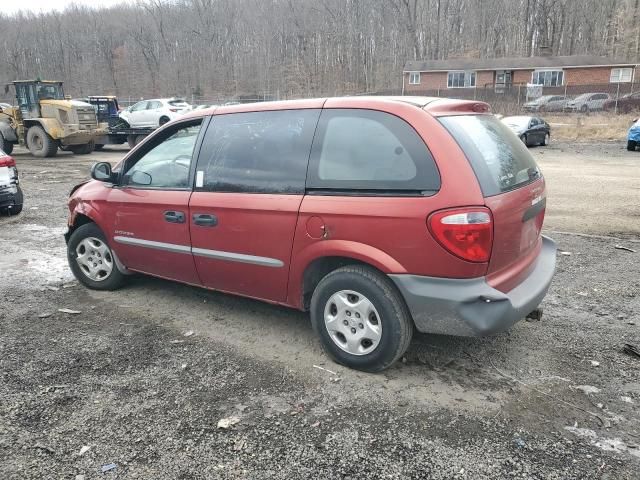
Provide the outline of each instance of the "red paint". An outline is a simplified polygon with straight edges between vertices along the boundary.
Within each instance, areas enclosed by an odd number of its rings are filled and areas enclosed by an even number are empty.
[[[273,195],[229,193],[194,192],[189,207],[190,214],[212,214],[218,218],[218,225],[214,227],[191,225],[191,242],[194,248],[198,248],[263,257],[279,260],[283,263],[283,267],[272,267],[194,256],[197,269],[203,285],[209,288],[227,291],[276,302],[284,302],[286,297],[289,267],[294,234],[302,195]]]
[[[105,216],[111,220],[113,228],[110,240],[117,236],[179,245],[189,247],[191,242],[189,229],[191,223],[168,223],[164,217],[164,211],[179,211],[188,216],[189,191],[166,191],[147,189],[115,188],[111,190],[105,205],[106,211]],[[189,283],[200,283],[192,256],[187,253],[179,253],[112,242],[112,246],[120,259],[129,269]]]

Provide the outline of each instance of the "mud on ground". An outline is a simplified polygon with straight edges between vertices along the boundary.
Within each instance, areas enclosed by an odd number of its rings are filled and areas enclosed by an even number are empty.
[[[135,277],[127,287],[117,292],[92,292],[76,284],[67,267],[63,234],[66,216],[65,200],[71,186],[85,178],[92,161],[120,159],[124,151],[97,152],[87,157],[64,154],[46,161],[16,152],[28,204],[20,216],[0,219],[0,470],[2,478],[173,478],[321,479],[344,478],[538,478],[542,479],[637,478],[640,465],[640,360],[620,352],[624,343],[640,344],[640,247],[636,214],[640,204],[637,181],[640,153],[624,152],[622,144],[572,146],[562,143],[547,149],[534,149],[549,183],[548,230],[612,235],[622,239],[585,237],[553,233],[560,248],[557,276],[544,303],[545,314],[541,322],[520,322],[509,332],[481,340],[417,334],[404,360],[383,374],[370,375],[338,367],[323,355],[304,313],[146,277]],[[231,418],[238,422],[225,429],[217,427],[220,420]],[[602,185],[599,195],[582,196],[593,185]],[[112,463],[117,467],[103,475],[100,467]],[[636,250],[636,254],[614,248],[620,244]],[[65,308],[81,312],[75,315],[57,311]]]

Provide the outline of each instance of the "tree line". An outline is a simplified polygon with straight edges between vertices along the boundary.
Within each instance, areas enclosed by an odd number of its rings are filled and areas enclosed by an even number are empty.
[[[0,82],[33,77],[64,80],[67,92],[75,96],[110,93],[133,98],[173,95],[200,98],[227,98],[269,96],[282,98],[401,90],[403,64],[410,59],[441,59],[460,57],[532,56],[544,45],[557,55],[591,54],[608,55],[635,61],[640,60],[640,0],[142,0],[97,10],[72,4],[62,12],[0,14]]]

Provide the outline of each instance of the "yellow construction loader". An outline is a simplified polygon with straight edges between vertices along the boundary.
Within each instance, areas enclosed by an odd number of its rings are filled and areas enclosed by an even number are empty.
[[[87,154],[93,151],[95,144],[95,139],[107,133],[106,125],[98,125],[95,108],[91,104],[65,98],[62,82],[37,80],[15,81],[5,87],[5,95],[12,84],[15,89],[17,106],[11,107],[0,107],[0,148],[7,153],[11,152],[15,144],[26,146],[35,157],[50,157],[55,156],[59,148],[79,154]]]

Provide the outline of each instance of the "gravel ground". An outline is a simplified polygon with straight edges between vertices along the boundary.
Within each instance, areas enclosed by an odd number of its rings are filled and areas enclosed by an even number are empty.
[[[613,184],[618,203],[614,219],[588,218],[610,199],[583,195],[586,185],[615,182],[605,171],[625,179],[635,177],[640,154],[625,153],[621,144],[572,146],[559,144],[549,149],[534,149],[550,185],[549,226],[551,230],[619,236],[625,239],[597,238],[555,233],[560,249],[572,255],[558,255],[558,272],[544,304],[545,314],[541,322],[521,322],[507,333],[480,340],[417,334],[404,360],[382,374],[370,375],[338,367],[323,355],[304,313],[146,277],[135,277],[127,287],[117,292],[92,292],[76,284],[66,265],[63,234],[66,216],[65,200],[71,186],[85,178],[89,164],[97,160],[117,160],[125,152],[114,149],[85,157],[66,154],[46,161],[15,152],[28,202],[21,216],[0,218],[0,475],[3,479],[180,478],[304,479],[443,478],[636,479],[640,466],[640,360],[622,353],[624,343],[640,344],[640,237],[637,230],[638,187],[626,181]],[[618,244],[638,250],[638,254],[614,248]],[[116,469],[101,474],[102,466],[112,463]],[[221,419],[228,419],[229,428],[217,428]],[[82,313],[60,313],[65,307]]]

